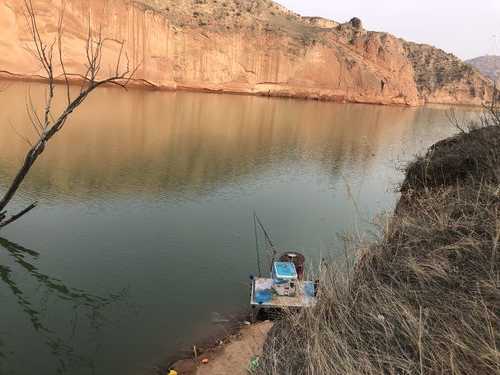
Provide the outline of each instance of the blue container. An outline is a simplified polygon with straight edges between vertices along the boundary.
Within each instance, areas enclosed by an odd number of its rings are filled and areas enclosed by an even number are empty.
[[[261,304],[269,302],[272,300],[272,294],[271,290],[267,289],[263,290],[256,291],[255,296],[255,301],[259,304]]]
[[[273,276],[275,279],[290,280],[295,280],[298,278],[296,269],[294,263],[290,262],[274,262],[273,267]]]
[[[304,283],[304,292],[307,297],[314,297],[315,295],[315,287],[314,282],[310,281],[308,281]]]

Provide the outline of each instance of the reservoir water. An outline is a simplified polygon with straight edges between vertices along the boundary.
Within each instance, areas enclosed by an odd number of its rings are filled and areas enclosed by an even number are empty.
[[[393,210],[397,197],[395,190],[403,176],[398,167],[432,144],[456,131],[448,124],[445,107],[404,108],[223,95],[102,89],[89,98],[49,146],[22,186],[13,208],[40,201],[38,209],[0,233],[0,375],[57,374],[139,375],[213,333],[217,326],[213,316],[229,318],[245,310],[248,304],[248,276],[256,271],[252,213],[255,209],[279,247],[301,251],[312,260],[343,257],[342,233],[364,233],[375,215]],[[39,106],[43,99],[43,86],[8,83],[0,93],[0,188],[3,192],[21,162],[28,146],[23,138],[33,134],[25,111],[28,93]]]

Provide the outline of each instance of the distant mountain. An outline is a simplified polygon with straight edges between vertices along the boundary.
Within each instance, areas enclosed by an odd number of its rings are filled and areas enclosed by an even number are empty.
[[[467,61],[465,62],[471,65],[477,69],[484,75],[500,83],[500,56],[488,55],[479,57]]]
[[[90,14],[94,28],[100,28],[108,40],[124,40],[126,52],[132,66],[139,66],[135,77],[138,83],[166,89],[182,89],[328,100],[348,102],[416,105],[428,103],[465,104],[481,104],[491,96],[491,81],[456,57],[434,47],[407,42],[387,33],[367,31],[360,20],[354,17],[350,22],[342,23],[318,17],[303,17],[270,0],[65,0],[35,0],[41,35],[49,41],[54,38],[55,24],[61,10],[61,3],[65,4],[65,26],[64,43],[67,66],[76,71],[84,71],[82,53],[85,49],[88,24]],[[0,19],[3,28],[0,34],[0,76],[29,78],[39,73],[37,69],[39,65],[25,50],[30,37],[25,29],[24,2],[17,0],[0,0]],[[114,56],[117,47],[110,42],[106,47],[105,56]]]

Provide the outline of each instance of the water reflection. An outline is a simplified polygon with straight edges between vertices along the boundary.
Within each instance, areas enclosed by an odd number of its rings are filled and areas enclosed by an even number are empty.
[[[26,183],[26,191],[34,193],[51,190],[60,198],[78,195],[100,195],[112,190],[113,194],[170,192],[205,193],[225,184],[238,182],[245,178],[268,170],[280,163],[301,162],[315,159],[329,174],[347,167],[366,170],[376,161],[373,157],[404,135],[422,112],[417,109],[374,107],[350,105],[326,105],[314,102],[301,102],[251,97],[239,97],[177,93],[162,94],[135,91],[122,95],[113,90],[104,90],[97,93],[77,114],[61,136],[54,140]],[[15,132],[5,125],[0,131],[0,143],[9,145],[0,158],[0,178],[5,181],[13,172],[26,146]],[[14,124],[18,133],[30,134],[22,105],[22,87],[14,86],[9,89],[11,93],[2,97],[3,119]],[[36,97],[36,86],[32,95]]]
[[[64,282],[40,271],[35,264],[39,259],[40,253],[12,242],[4,238],[0,238],[0,251],[5,251],[14,265],[8,265],[8,260],[0,259],[0,279],[27,318],[32,327],[53,357],[57,365],[54,373],[65,374],[75,368],[81,370],[88,369],[90,374],[95,372],[93,358],[80,354],[72,343],[83,318],[96,331],[100,329],[106,321],[106,310],[109,306],[126,301],[128,293],[127,289],[105,297],[94,294],[84,290],[67,286]],[[48,323],[52,308],[62,302],[66,304],[66,308],[72,311],[70,322],[70,334],[64,338],[61,331],[51,329]],[[3,332],[0,331],[0,371],[2,367],[2,361],[8,356],[4,350],[9,345],[9,339],[3,340]]]

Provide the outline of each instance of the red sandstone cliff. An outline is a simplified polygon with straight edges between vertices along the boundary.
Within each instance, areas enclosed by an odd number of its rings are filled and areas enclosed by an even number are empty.
[[[366,32],[357,18],[344,25],[326,19],[301,17],[268,0],[66,0],[64,48],[69,69],[80,70],[89,16],[94,27],[101,26],[106,37],[126,41],[126,49],[132,65],[140,67],[135,78],[145,80],[161,88],[207,90],[268,95],[312,98],[367,103],[419,105],[427,102],[438,103],[481,104],[491,93],[490,82],[455,58],[431,47],[411,44],[384,33]],[[0,70],[23,76],[39,75],[38,65],[25,50],[30,40],[25,25],[22,0],[0,0]],[[61,0],[33,0],[44,36],[51,39],[56,31],[57,18],[61,8]],[[117,47],[110,44],[107,56],[115,56]],[[426,68],[431,62],[434,70]]]

